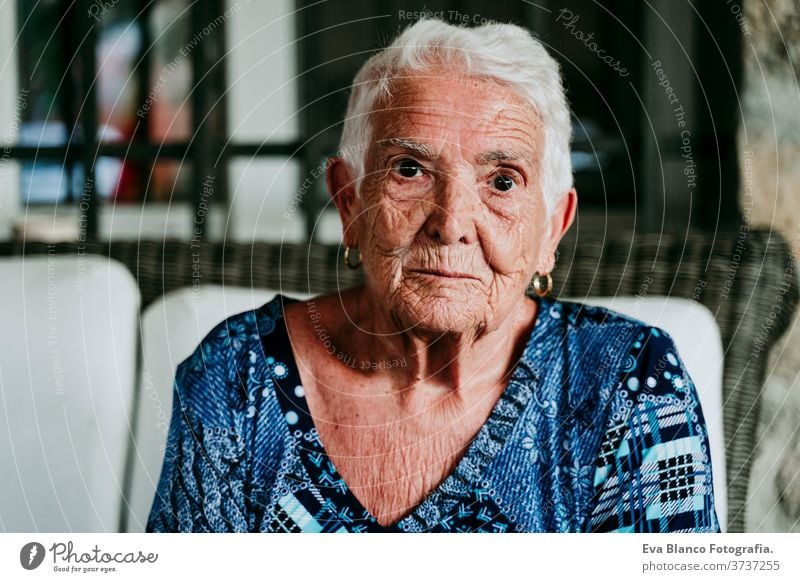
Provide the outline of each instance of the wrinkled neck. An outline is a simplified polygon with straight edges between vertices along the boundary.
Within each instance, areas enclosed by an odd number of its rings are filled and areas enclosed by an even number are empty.
[[[356,299],[353,322],[353,345],[373,367],[370,371],[377,374],[392,374],[395,381],[390,384],[407,395],[416,389],[465,395],[475,390],[484,391],[507,383],[508,375],[521,355],[536,319],[537,306],[535,302],[526,298],[501,321],[460,332],[430,332],[415,326],[403,326],[386,308],[385,301],[373,296],[365,287]]]

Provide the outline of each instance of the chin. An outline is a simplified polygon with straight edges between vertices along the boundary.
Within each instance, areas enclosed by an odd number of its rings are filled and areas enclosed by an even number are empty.
[[[469,333],[486,324],[488,302],[483,292],[479,292],[475,289],[465,290],[441,288],[417,288],[396,295],[392,311],[403,331],[412,330],[434,334],[453,333]]]

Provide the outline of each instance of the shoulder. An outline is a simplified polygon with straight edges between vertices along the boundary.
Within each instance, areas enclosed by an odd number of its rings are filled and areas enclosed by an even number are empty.
[[[568,358],[583,371],[590,369],[596,370],[592,377],[597,377],[599,371],[608,371],[621,365],[621,359],[631,353],[632,346],[640,335],[652,327],[642,321],[605,307],[575,302],[550,299],[539,304],[542,310],[540,317],[548,318],[549,322],[544,323],[557,326],[554,334],[563,345]]]
[[[659,391],[670,392],[683,389],[687,383],[686,371],[678,355],[678,349],[669,333],[659,327],[647,326],[638,331],[625,364],[626,380],[625,385],[632,390],[647,393]]]
[[[229,418],[230,413],[244,409],[247,390],[240,389],[247,385],[254,371],[253,366],[264,352],[261,339],[275,331],[282,316],[281,296],[280,295],[258,308],[249,310],[232,315],[215,325],[203,338],[192,353],[177,368],[175,378],[175,392],[183,410],[199,420],[211,421],[215,417]]]
[[[559,318],[564,320],[566,325],[572,330],[603,334],[616,329],[630,330],[635,337],[632,343],[637,352],[644,351],[648,353],[664,352],[674,348],[674,342],[669,333],[660,327],[651,325],[641,320],[606,307],[570,301],[550,300],[544,307]]]
[[[684,400],[689,407],[695,398],[692,385],[672,337],[663,329],[605,307],[588,305],[575,302],[551,300],[542,304],[545,316],[556,319],[561,328],[558,339],[563,345],[571,378],[571,397],[582,406],[594,402],[594,415],[607,416],[609,423],[627,416],[636,402],[653,398],[670,396]]]
[[[575,330],[589,330],[594,331],[619,327],[630,329],[649,327],[642,321],[605,307],[577,302],[551,299],[542,303],[542,307],[552,315],[563,320],[568,327]]]
[[[279,295],[259,308],[245,311],[229,316],[217,324],[206,334],[192,354],[178,368],[185,373],[205,373],[210,371],[216,374],[235,371],[238,364],[247,359],[247,352],[257,346],[262,335],[269,335],[275,330],[277,321],[283,317]]]
[[[547,307],[558,318],[562,319],[567,330],[579,340],[573,347],[589,344],[591,351],[612,351],[624,356],[623,371],[643,373],[655,367],[658,372],[666,370],[673,373],[682,367],[679,361],[677,348],[671,335],[662,328],[602,306],[594,306],[576,302],[552,300]],[[668,366],[675,370],[667,370]]]

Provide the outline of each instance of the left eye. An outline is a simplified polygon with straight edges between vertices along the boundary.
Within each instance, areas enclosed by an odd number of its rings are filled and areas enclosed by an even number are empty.
[[[423,169],[421,164],[410,158],[405,158],[396,163],[394,167],[400,174],[402,176],[406,178],[412,178],[419,177]]]
[[[499,174],[493,178],[493,184],[494,188],[500,191],[505,192],[511,190],[516,184],[513,178],[507,175]]]

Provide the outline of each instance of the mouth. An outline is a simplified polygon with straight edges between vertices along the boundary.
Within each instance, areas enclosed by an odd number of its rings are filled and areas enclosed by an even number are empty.
[[[418,268],[416,269],[410,269],[410,272],[426,276],[449,279],[479,280],[477,276],[467,273],[442,269],[436,269]]]

